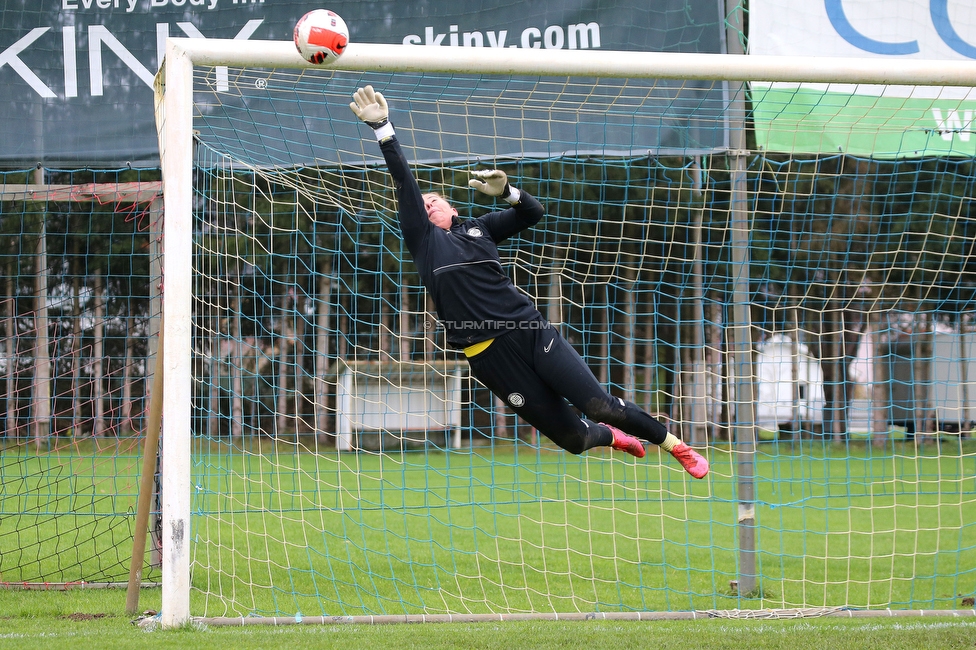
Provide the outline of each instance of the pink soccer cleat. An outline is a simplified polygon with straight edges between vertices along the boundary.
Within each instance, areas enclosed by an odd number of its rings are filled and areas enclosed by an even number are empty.
[[[617,450],[626,452],[638,458],[643,458],[647,453],[641,441],[635,437],[628,434],[613,426],[603,423],[613,434],[612,448]],[[707,462],[706,464],[706,472],[707,470]]]
[[[679,442],[670,452],[690,475],[697,479],[701,479],[705,477],[709,470],[709,464],[707,460],[692,448],[683,442]]]

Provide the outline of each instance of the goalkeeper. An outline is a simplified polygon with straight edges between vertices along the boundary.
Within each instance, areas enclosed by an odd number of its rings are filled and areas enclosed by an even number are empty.
[[[596,446],[609,446],[640,458],[645,456],[644,439],[669,451],[694,478],[703,478],[710,468],[701,455],[667,431],[662,424],[635,405],[607,394],[572,346],[543,317],[526,295],[518,290],[503,270],[496,244],[541,221],[545,210],[538,200],[509,184],[505,173],[499,170],[474,171],[468,185],[484,194],[502,199],[511,207],[461,222],[456,209],[438,193],[422,194],[398,143],[385,98],[368,85],[355,91],[350,107],[357,117],[372,128],[393,178],[399,209],[398,216],[403,239],[432,298],[449,344],[464,351],[474,376],[506,403],[522,418],[562,448],[576,455]],[[587,417],[582,420],[567,403],[567,399]]]

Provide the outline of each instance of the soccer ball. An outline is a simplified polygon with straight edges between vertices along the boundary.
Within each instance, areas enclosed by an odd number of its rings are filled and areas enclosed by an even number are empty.
[[[297,23],[294,29],[294,42],[300,54],[308,61],[315,64],[329,64],[337,60],[345,50],[349,39],[347,26],[341,17],[333,11],[322,9],[316,9],[305,14]]]

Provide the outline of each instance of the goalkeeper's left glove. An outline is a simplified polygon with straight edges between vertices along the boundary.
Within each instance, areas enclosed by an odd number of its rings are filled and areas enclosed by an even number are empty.
[[[520,196],[519,190],[511,186],[508,182],[507,175],[504,171],[494,169],[490,170],[471,171],[471,175],[475,177],[468,182],[469,187],[470,187],[490,196],[500,197],[513,205],[519,202]]]
[[[350,108],[357,117],[374,130],[377,140],[381,142],[394,135],[393,127],[389,120],[389,110],[387,102],[382,94],[373,90],[372,86],[368,85],[357,90],[353,95],[354,102],[350,103]]]

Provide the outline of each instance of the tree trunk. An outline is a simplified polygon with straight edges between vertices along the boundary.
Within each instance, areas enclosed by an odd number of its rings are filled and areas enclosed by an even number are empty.
[[[603,303],[596,307],[598,314],[598,325],[597,329],[598,353],[599,372],[598,377],[601,384],[604,388],[607,388],[608,379],[609,353],[609,337],[608,333],[610,320],[609,299],[609,286],[605,283],[600,285],[603,290]]]
[[[120,429],[131,432],[134,428],[131,421],[133,412],[132,403],[133,396],[132,385],[133,378],[132,367],[134,356],[134,334],[133,329],[134,317],[126,315],[125,319],[127,324],[126,330],[125,349],[125,354],[123,370],[122,401],[122,418]]]
[[[396,335],[399,342],[398,351],[398,357],[401,362],[406,362],[410,360],[411,339],[407,334],[409,331],[409,316],[410,312],[409,303],[409,295],[406,283],[402,283],[400,291],[399,330]]]
[[[800,436],[802,424],[801,419],[801,399],[809,397],[800,395],[799,357],[799,346],[800,332],[797,309],[794,305],[789,309],[792,317],[791,354],[790,362],[791,370],[791,430],[794,436]],[[807,382],[810,378],[807,375],[803,380]]]
[[[315,430],[320,442],[324,441],[322,437],[328,429],[329,361],[329,323],[331,315],[331,287],[330,268],[320,275],[319,281],[315,362]]]
[[[934,429],[930,425],[932,417],[932,412],[929,388],[934,340],[934,324],[928,314],[923,303],[920,307],[921,313],[915,317],[921,324],[913,338],[914,353],[913,355],[914,375],[915,431],[916,435],[921,435]],[[921,437],[919,441],[925,440]]]
[[[847,409],[846,390],[847,382],[845,358],[846,354],[846,341],[845,332],[846,326],[844,313],[838,304],[837,309],[832,312],[833,359],[834,371],[834,386],[833,425],[834,441],[841,442],[847,434]]]
[[[230,317],[231,339],[233,343],[228,365],[230,374],[231,396],[231,438],[238,438],[242,437],[244,416],[243,401],[243,382],[242,378],[243,364],[243,352],[244,348],[240,328],[240,314],[238,298],[234,297],[229,301]]]
[[[626,276],[624,327],[624,361],[622,382],[624,389],[624,399],[630,402],[636,402],[636,385],[635,378],[636,356],[636,340],[637,336],[636,325],[636,284],[634,271],[628,271]]]
[[[435,313],[430,310],[430,300],[425,291],[421,299],[424,304],[424,322],[432,324],[430,328],[425,327],[424,360],[426,364],[433,361],[436,350],[435,341],[437,321]]]
[[[305,319],[308,297],[303,290],[296,300],[296,307],[294,315],[294,343],[293,347],[294,365],[294,418],[296,433],[309,430],[309,426],[305,418],[309,401],[306,394],[306,385],[305,360],[306,356],[305,333]]]
[[[10,270],[7,275],[5,285],[7,299],[6,336],[7,367],[6,382],[6,436],[16,436],[19,428],[18,415],[18,402],[19,398],[18,381],[18,343],[19,339],[16,329],[16,293],[15,272],[16,256],[9,263]]]
[[[846,425],[844,421],[843,396],[843,343],[842,318],[834,300],[828,298],[823,315],[823,326],[821,330],[823,357],[822,357],[825,385],[825,404],[828,417],[824,427],[824,435],[840,441],[846,431]]]
[[[549,281],[545,286],[545,295],[540,288],[540,303],[545,302],[545,307],[539,309],[551,324],[558,328],[563,322],[563,316],[564,302],[561,276],[557,271],[548,276]]]
[[[103,356],[104,344],[104,292],[102,270],[96,269],[94,279],[94,333],[92,366],[93,370],[92,385],[92,393],[94,417],[94,427],[93,436],[98,437],[105,435],[105,420],[103,382],[104,360]]]
[[[495,420],[495,436],[499,438],[509,438],[509,432],[508,417],[505,404],[501,397],[497,396],[493,396]]]
[[[220,405],[220,385],[223,360],[221,343],[222,335],[220,328],[220,313],[215,314],[211,310],[212,325],[208,339],[210,348],[207,365],[209,369],[208,394],[208,419],[207,428],[210,436],[215,437],[220,435],[221,410]]]
[[[691,339],[692,345],[686,367],[690,389],[685,393],[691,402],[691,408],[687,411],[691,422],[690,435],[692,443],[699,444],[707,440],[706,383],[707,379],[706,370],[704,327],[702,245],[701,247],[703,216],[704,208],[693,207],[691,246],[692,276],[691,281]],[[696,158],[692,169],[695,185],[700,196],[701,171]]]
[[[965,314],[959,314],[958,358],[960,385],[960,399],[962,403],[961,421],[959,429],[960,439],[966,436],[972,425],[970,409],[969,379],[968,372],[969,364],[968,353],[969,349],[965,323]]]
[[[651,310],[649,318],[645,325],[644,366],[644,400],[643,407],[646,412],[654,414],[658,411],[655,392],[656,356],[655,312]]]
[[[393,310],[387,310],[386,290],[385,283],[380,279],[380,287],[377,324],[378,322],[377,339],[377,358],[382,362],[386,359],[393,356],[393,350],[396,349],[396,342],[394,339],[394,325],[397,317]]]
[[[289,347],[292,342],[293,333],[289,327],[287,314],[290,306],[294,308],[294,296],[289,292],[282,305],[281,331],[278,337],[280,344],[277,357],[278,365],[277,391],[276,408],[277,412],[276,423],[276,437],[284,432],[287,427],[288,415],[288,392],[287,388],[289,356]]]
[[[51,434],[51,369],[47,301],[48,297],[47,274],[46,226],[43,215],[36,247],[35,286],[35,320],[36,342],[34,353],[33,406],[32,418],[34,427],[35,446],[39,449]]]
[[[71,429],[72,437],[77,437],[81,435],[82,417],[81,372],[83,339],[81,306],[80,305],[80,279],[78,272],[79,259],[77,241],[74,246],[75,252],[72,263],[74,267],[72,275],[72,289],[73,299],[72,311],[73,315],[71,360],[72,368],[71,394],[72,398],[72,422]]]
[[[888,397],[887,346],[883,341],[882,335],[881,316],[875,313],[868,313],[869,342],[871,346],[872,378],[870,391],[871,409],[871,434],[872,442],[875,447],[884,447],[889,432],[888,417]]]
[[[348,310],[344,313],[340,303],[339,308],[337,339],[337,346],[336,346],[338,358],[343,359],[348,359],[348,339],[345,333],[349,331],[349,323]]]
[[[254,394],[251,406],[251,413],[253,426],[259,433],[270,434],[269,428],[275,426],[274,420],[269,426],[267,421],[268,417],[265,401],[265,391],[269,389],[270,381],[266,381],[266,377],[270,377],[274,368],[266,368],[273,363],[267,357],[273,358],[275,354],[275,345],[270,345],[267,349],[267,355],[263,354],[264,348],[261,337],[255,332],[254,343],[250,352],[253,362]]]
[[[725,384],[723,372],[722,329],[720,325],[722,319],[720,307],[717,300],[710,305],[710,316],[708,320],[706,362],[708,370],[708,439],[715,441],[719,439],[721,425],[723,421],[722,412],[725,401],[723,394],[723,388]]]

